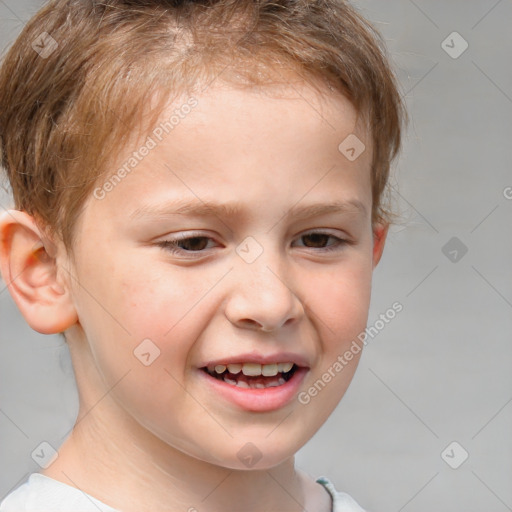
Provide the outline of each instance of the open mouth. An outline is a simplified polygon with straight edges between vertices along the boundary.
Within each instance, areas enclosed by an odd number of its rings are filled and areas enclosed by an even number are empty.
[[[216,379],[237,387],[249,389],[261,389],[280,386],[286,383],[293,375],[298,368],[293,362],[267,364],[263,365],[255,363],[220,364],[215,366],[211,366],[200,368],[212,377]]]

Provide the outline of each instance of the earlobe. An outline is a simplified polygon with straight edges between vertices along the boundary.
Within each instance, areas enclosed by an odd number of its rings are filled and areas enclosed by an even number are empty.
[[[56,250],[45,237],[37,225],[33,217],[25,212],[14,210],[9,210],[0,215],[0,271],[12,297],[28,324],[35,330],[43,334],[53,334],[62,332],[77,322],[77,315],[71,297],[69,287],[59,281]]]
[[[384,248],[385,243],[389,228],[389,224],[376,224],[373,229],[373,267],[375,268],[379,262],[381,258]]]

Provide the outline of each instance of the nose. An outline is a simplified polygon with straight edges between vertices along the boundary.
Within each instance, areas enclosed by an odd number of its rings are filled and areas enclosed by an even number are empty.
[[[287,272],[281,272],[276,264],[270,265],[261,258],[249,265],[243,261],[232,277],[233,285],[225,309],[225,315],[232,324],[240,328],[260,330],[266,332],[276,331],[286,325],[297,323],[304,314],[304,308],[301,301],[294,291]]]

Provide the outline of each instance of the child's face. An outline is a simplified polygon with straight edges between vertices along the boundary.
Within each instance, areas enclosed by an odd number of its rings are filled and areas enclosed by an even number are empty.
[[[76,264],[70,284],[79,323],[67,332],[81,359],[74,359],[78,384],[83,396],[101,396],[109,391],[111,412],[136,436],[159,437],[161,454],[175,449],[214,464],[243,469],[250,467],[245,455],[262,456],[254,468],[272,467],[291,456],[318,430],[342,397],[351,381],[360,353],[341,366],[335,365],[365,328],[369,306],[372,271],[382,248],[385,230],[371,230],[371,143],[366,133],[356,129],[356,114],[349,101],[335,95],[321,101],[311,88],[297,85],[286,90],[286,99],[251,89],[243,90],[216,86],[197,96],[197,105],[160,141],[138,165],[101,200],[90,196],[77,227]],[[246,363],[293,363],[299,367],[287,383],[261,389],[234,386],[206,373],[206,366]],[[355,161],[350,161],[337,148],[353,132],[367,147]],[[168,119],[182,103],[176,101],[164,117]],[[265,377],[265,383],[279,384],[278,377]],[[126,159],[144,143],[145,139],[129,150]],[[237,376],[235,382],[259,380]],[[308,390],[317,382],[317,392]]]

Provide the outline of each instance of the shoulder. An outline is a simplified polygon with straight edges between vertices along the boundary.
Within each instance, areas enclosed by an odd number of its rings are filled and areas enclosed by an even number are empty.
[[[0,512],[46,512],[50,510],[53,512],[69,512],[70,509],[76,512],[116,512],[115,510],[89,495],[73,487],[38,473],[34,473],[29,476],[27,481],[12,492],[0,503]]]
[[[365,512],[357,503],[354,499],[347,494],[346,493],[337,491],[334,486],[331,482],[327,477],[322,476],[318,478],[317,477],[316,482],[322,485],[327,491],[331,495],[333,503],[333,507],[332,512]]]

